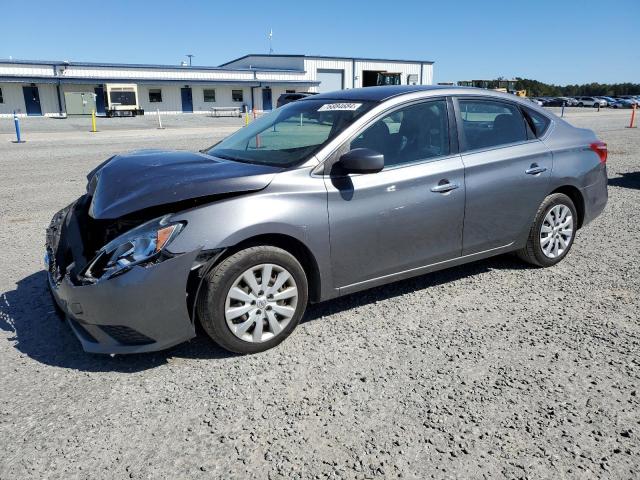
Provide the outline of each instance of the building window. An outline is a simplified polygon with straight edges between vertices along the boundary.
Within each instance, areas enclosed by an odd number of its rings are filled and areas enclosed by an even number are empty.
[[[204,89],[203,92],[204,98],[204,102],[214,102],[216,101],[215,94],[215,89]]]
[[[161,89],[149,89],[149,102],[153,103],[157,103],[162,102],[162,93]]]
[[[0,103],[4,103],[3,98],[2,90],[0,87]]]
[[[242,102],[243,100],[243,90],[232,90],[232,100],[235,102]]]

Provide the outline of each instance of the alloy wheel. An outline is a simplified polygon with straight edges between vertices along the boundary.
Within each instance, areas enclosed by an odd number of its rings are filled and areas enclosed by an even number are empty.
[[[540,240],[540,245],[545,256],[554,259],[562,256],[569,247],[572,241],[574,232],[574,225],[573,216],[571,210],[568,206],[560,204],[555,206],[548,211],[542,223],[539,236]]]
[[[225,317],[227,325],[234,335],[244,341],[252,343],[259,343],[267,341],[279,335],[286,327],[294,316],[298,300],[298,289],[293,275],[281,266],[273,264],[261,264],[249,268],[235,279],[227,294],[225,304]]]

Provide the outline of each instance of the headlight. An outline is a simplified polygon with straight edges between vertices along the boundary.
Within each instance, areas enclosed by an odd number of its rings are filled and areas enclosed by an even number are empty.
[[[94,281],[99,279],[110,278],[125,272],[133,266],[143,264],[157,259],[164,248],[171,243],[184,227],[184,223],[171,223],[169,215],[145,223],[129,231],[113,240],[103,247],[85,269],[82,275],[85,279]]]

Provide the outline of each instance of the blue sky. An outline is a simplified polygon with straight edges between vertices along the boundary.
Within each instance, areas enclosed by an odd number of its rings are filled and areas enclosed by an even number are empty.
[[[535,0],[528,2],[494,0],[458,1],[367,1],[331,0],[305,1],[138,1],[78,1],[2,0],[0,58],[41,59],[81,61],[178,64],[188,52],[194,54],[194,65],[216,65],[247,53],[268,53],[267,33],[272,27],[274,53],[290,53],[434,60],[435,81],[521,76],[557,84],[596,82],[640,82],[640,0],[581,1]]]

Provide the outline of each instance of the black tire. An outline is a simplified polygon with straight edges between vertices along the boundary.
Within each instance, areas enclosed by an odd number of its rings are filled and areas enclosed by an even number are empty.
[[[308,299],[308,282],[303,268],[295,257],[283,249],[272,246],[255,246],[241,250],[228,257],[218,264],[205,276],[199,297],[197,301],[197,310],[201,325],[208,335],[221,347],[232,352],[243,354],[249,354],[261,352],[274,347],[288,337],[298,324],[305,311]],[[254,343],[237,338],[227,324],[225,317],[225,303],[227,295],[234,282],[240,275],[251,267],[266,263],[275,264],[285,269],[292,275],[298,289],[297,303],[294,314],[289,322],[278,335],[271,339],[260,343]]]
[[[578,105],[578,107],[584,107],[584,104],[581,102],[579,102]]]
[[[578,225],[577,211],[573,202],[567,195],[560,193],[556,193],[546,197],[540,206],[536,214],[534,222],[530,230],[526,245],[520,250],[516,252],[519,258],[528,263],[538,267],[549,267],[558,263],[564,259],[569,252],[575,239]],[[567,247],[562,254],[554,258],[549,258],[543,251],[540,241],[540,233],[544,219],[549,211],[557,205],[565,205],[570,209],[573,220],[573,234]]]

